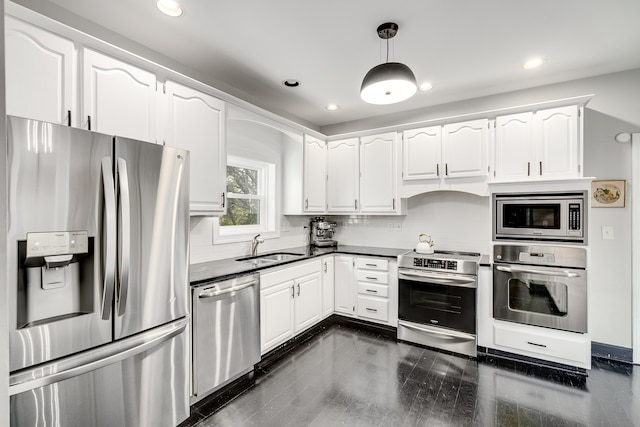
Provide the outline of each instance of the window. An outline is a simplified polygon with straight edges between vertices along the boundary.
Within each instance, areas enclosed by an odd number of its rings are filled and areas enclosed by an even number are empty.
[[[227,242],[244,240],[258,233],[275,233],[275,165],[258,161],[230,156],[227,160],[226,193],[227,203],[227,213],[219,217],[214,226],[214,242]]]

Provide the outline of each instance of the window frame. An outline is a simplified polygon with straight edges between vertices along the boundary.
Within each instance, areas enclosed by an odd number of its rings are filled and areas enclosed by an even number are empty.
[[[232,225],[226,226],[220,225],[220,217],[215,217],[213,243],[226,243],[243,241],[252,239],[258,233],[264,238],[274,238],[279,237],[276,218],[276,168],[275,164],[237,156],[227,156],[227,166],[257,170],[258,176],[258,184],[257,195],[250,195],[235,193],[230,193],[226,191],[227,207],[230,199],[247,200],[260,200],[260,207],[258,224],[246,225]]]

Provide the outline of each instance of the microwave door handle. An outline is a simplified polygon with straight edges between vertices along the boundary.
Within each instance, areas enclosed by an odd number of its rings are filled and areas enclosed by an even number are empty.
[[[126,161],[122,158],[118,158],[117,163],[117,175],[118,189],[120,221],[121,239],[120,243],[119,289],[117,301],[118,309],[118,315],[121,316],[125,313],[129,283],[130,265],[131,215],[129,185],[127,167]]]
[[[111,158],[107,157],[102,159],[101,167],[103,188],[104,207],[103,222],[103,230],[102,234],[104,254],[103,291],[101,313],[101,319],[106,320],[110,319],[115,283],[116,255],[117,250],[116,245],[116,236],[117,238],[116,225],[117,221],[116,216],[115,185],[112,170],[112,163]]]
[[[580,277],[580,274],[574,272],[560,271],[551,271],[535,269],[523,268],[515,267],[517,268],[512,267],[496,266],[496,269],[499,271],[511,273],[522,273],[537,274],[551,276],[555,276],[573,278]]]

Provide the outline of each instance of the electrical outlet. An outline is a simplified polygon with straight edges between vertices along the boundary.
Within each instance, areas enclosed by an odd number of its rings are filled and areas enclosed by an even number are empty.
[[[602,226],[601,229],[601,236],[603,240],[610,240],[614,239],[614,227],[612,226]]]

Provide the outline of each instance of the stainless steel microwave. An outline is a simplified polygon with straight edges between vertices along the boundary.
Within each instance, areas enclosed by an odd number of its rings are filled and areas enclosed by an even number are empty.
[[[551,242],[587,244],[586,220],[587,192],[551,193],[537,193],[493,194],[493,237],[494,241],[509,240]]]

